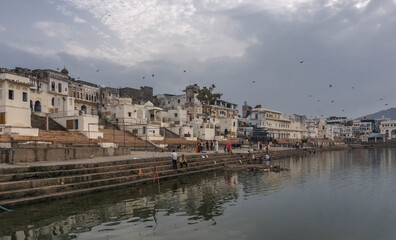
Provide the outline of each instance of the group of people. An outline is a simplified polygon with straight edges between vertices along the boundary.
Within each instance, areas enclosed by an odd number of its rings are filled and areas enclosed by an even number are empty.
[[[264,146],[262,142],[258,141],[257,144],[257,149],[261,151],[265,150],[268,155],[269,152],[269,144],[267,144]]]
[[[212,140],[210,141],[206,141],[206,143],[205,143],[202,141],[198,141],[195,148],[195,152],[198,153],[205,151],[205,147],[206,147],[206,151],[213,151],[218,152],[218,145],[219,145],[217,140],[213,141]]]
[[[173,150],[171,155],[172,161],[172,165],[173,169],[177,169],[177,164],[178,158],[177,153]],[[183,166],[187,167],[188,166],[187,161],[187,160],[184,154],[181,154],[183,155],[179,158],[179,162],[180,168],[183,168]]]
[[[254,153],[249,150],[248,153],[248,164],[250,164],[258,159],[256,157],[254,154]],[[271,168],[271,162],[270,164],[271,158],[271,157],[268,152],[267,154],[266,152],[265,156],[265,160],[266,168]],[[260,163],[264,162],[263,161],[262,157],[259,157],[258,162]]]

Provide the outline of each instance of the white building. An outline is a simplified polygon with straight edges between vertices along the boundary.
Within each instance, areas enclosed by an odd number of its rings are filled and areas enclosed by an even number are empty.
[[[14,74],[8,73],[0,73],[0,133],[4,133],[11,134],[16,133],[20,135],[29,136],[38,136],[38,129],[31,129],[31,114],[29,101],[30,97],[30,88],[31,84],[29,78],[20,76]]]
[[[161,136],[162,114],[162,109],[154,106],[151,102],[148,102],[143,105],[136,104],[132,104],[132,98],[119,98],[117,105],[113,106],[108,106],[104,109],[113,113],[115,122],[120,128],[131,132],[136,135],[140,138],[146,140],[162,140],[165,138]]]
[[[291,121],[288,119],[284,119],[281,112],[258,107],[253,109],[252,110],[250,115],[243,120],[247,126],[255,126],[263,129],[267,131],[269,137],[277,139],[286,139],[290,138],[290,134],[291,132],[290,127]]]
[[[381,134],[385,134],[388,139],[395,139],[396,137],[396,120],[391,120],[387,121],[382,121],[381,124],[380,130]]]
[[[103,133],[99,131],[99,117],[96,115],[85,114],[84,112],[75,109],[75,99],[72,97],[64,97],[60,98],[56,98],[54,104],[54,110],[50,115],[52,119],[64,127],[69,131],[77,131],[83,134],[89,138],[94,139],[103,138]]]
[[[285,119],[289,119],[290,121],[290,138],[293,139],[302,139],[306,137],[307,137],[306,121],[306,117],[301,115],[294,114],[290,114],[284,116]]]

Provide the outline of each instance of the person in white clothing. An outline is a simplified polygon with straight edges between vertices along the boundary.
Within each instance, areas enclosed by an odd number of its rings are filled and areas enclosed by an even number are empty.
[[[172,161],[172,163],[173,169],[177,169],[177,154],[174,149],[171,155]]]
[[[215,152],[218,153],[218,149],[219,145],[218,147],[218,142],[216,139],[215,144]]]

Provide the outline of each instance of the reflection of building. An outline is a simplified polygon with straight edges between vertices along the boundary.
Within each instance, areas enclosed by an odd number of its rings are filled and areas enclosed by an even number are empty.
[[[50,203],[46,206],[40,208],[45,214],[40,213],[40,218],[33,214],[22,221],[16,218],[0,219],[1,224],[7,222],[9,229],[0,233],[0,239],[72,239],[77,234],[104,230],[110,227],[117,229],[119,222],[139,224],[135,229],[144,228],[146,224],[157,225],[155,217],[159,210],[165,216],[175,213],[179,213],[199,219],[214,220],[216,216],[224,215],[226,204],[238,198],[238,186],[240,182],[237,175],[233,174],[226,175],[222,172],[216,172],[217,176],[213,177],[214,172],[206,173],[195,176],[188,176],[188,184],[181,184],[177,181],[163,181],[160,188],[167,189],[159,193],[155,185],[145,185],[140,187],[143,191],[138,195],[137,191],[125,190],[118,190],[115,195],[113,190],[95,197],[95,205],[90,204],[92,200],[88,198],[60,202],[63,207],[61,215],[58,210],[58,203]],[[25,228],[30,224],[29,230]],[[135,239],[133,235],[128,237]],[[133,231],[138,234],[141,232]]]

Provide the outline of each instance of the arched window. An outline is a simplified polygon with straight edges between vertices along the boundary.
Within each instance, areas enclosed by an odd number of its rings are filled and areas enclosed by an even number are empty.
[[[58,83],[58,92],[61,93],[62,91],[62,84],[60,83]]]
[[[81,111],[85,114],[87,114],[87,108],[84,104],[81,108]]]
[[[53,96],[52,98],[52,102],[51,100],[52,106],[54,106],[54,100],[55,100]]]
[[[37,112],[41,112],[41,102],[40,101],[36,101],[34,105],[34,111]]]

